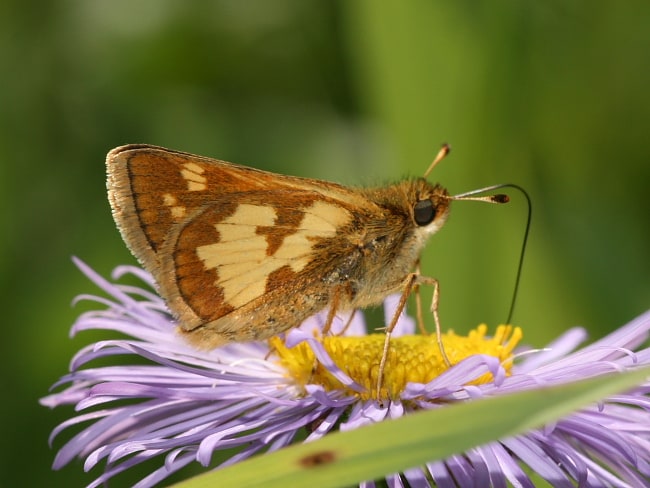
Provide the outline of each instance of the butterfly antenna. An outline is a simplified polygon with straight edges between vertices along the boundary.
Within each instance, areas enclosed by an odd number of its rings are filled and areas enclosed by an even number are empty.
[[[439,163],[448,155],[451,149],[448,143],[444,143],[441,148],[432,162],[424,174],[425,180],[431,172],[435,167]]]
[[[461,200],[480,201],[490,203],[507,203],[509,199],[508,195],[502,194],[479,196],[482,193],[493,191],[504,188],[512,188],[517,190],[525,196],[527,203],[527,219],[518,264],[515,280],[515,284],[507,319],[505,323],[510,324],[512,319],[519,288],[524,260],[525,252],[527,245],[532,216],[532,203],[529,195],[525,189],[515,184],[508,183],[490,186],[461,194],[449,197],[452,200]]]

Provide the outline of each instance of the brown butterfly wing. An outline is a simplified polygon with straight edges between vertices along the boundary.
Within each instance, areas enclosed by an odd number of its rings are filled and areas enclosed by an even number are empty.
[[[186,331],[197,329],[198,335],[212,335],[212,340],[194,338],[194,342],[210,346],[229,340],[247,340],[275,334],[327,305],[328,293],[318,293],[314,284],[322,278],[324,264],[318,260],[324,246],[338,239],[337,247],[343,249],[351,243],[336,233],[353,218],[353,212],[372,205],[368,200],[342,186],[314,180],[282,176],[224,162],[150,146],[132,145],[114,149],[107,157],[109,195],[115,219],[126,242],[133,253],[154,276],[164,297]]]

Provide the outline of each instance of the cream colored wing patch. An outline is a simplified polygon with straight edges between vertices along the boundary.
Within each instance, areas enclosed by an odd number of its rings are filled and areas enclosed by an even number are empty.
[[[207,189],[207,178],[203,174],[205,171],[203,167],[193,162],[188,162],[183,164],[181,171],[181,175],[187,183],[187,187],[188,191],[203,191]]]
[[[186,216],[186,208],[179,204],[178,200],[173,194],[169,193],[162,194],[164,206],[169,207],[171,215],[174,219],[179,220]]]
[[[265,236],[257,231],[262,228],[273,227],[278,217],[278,210],[271,206],[240,204],[234,213],[214,226],[220,236],[218,242],[197,247],[196,251],[197,255],[207,270],[216,270],[217,278],[215,285],[222,289],[225,303],[233,307],[238,308],[265,294],[269,276],[280,268],[287,267],[296,274],[302,271],[313,258],[313,245],[315,239],[333,237],[339,227],[349,221],[351,215],[345,208],[328,202],[317,201],[302,210],[303,216],[296,228],[286,235],[279,246],[269,255],[269,242]]]

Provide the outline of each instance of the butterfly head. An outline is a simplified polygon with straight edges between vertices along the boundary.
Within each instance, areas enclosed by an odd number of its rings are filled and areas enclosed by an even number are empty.
[[[446,189],[437,184],[433,185],[423,178],[415,180],[414,189],[414,196],[410,200],[411,204],[410,215],[413,226],[422,234],[427,235],[433,234],[439,230],[445,222],[449,213],[451,199]]]

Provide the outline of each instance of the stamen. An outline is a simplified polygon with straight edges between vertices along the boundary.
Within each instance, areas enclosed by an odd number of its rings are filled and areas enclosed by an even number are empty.
[[[289,350],[281,338],[275,337],[270,340],[271,347],[275,350],[280,363],[299,386],[303,387],[308,384],[319,384],[327,391],[340,390],[346,394],[367,399],[398,399],[408,382],[426,383],[434,379],[449,368],[441,356],[435,335],[408,335],[392,338],[383,375],[382,388],[378,395],[376,389],[378,372],[384,345],[385,334],[373,334],[364,336],[328,336],[318,339],[322,346],[339,368],[357,383],[366,388],[362,394],[346,387],[316,360],[310,345],[304,341]],[[443,346],[453,365],[472,355],[483,354],[498,357],[509,375],[512,364],[512,352],[523,336],[521,329],[503,325],[498,327],[493,337],[486,337],[487,325],[481,325],[465,336],[457,335],[452,331],[442,335]],[[493,381],[492,375],[488,373],[467,384],[479,384]]]

